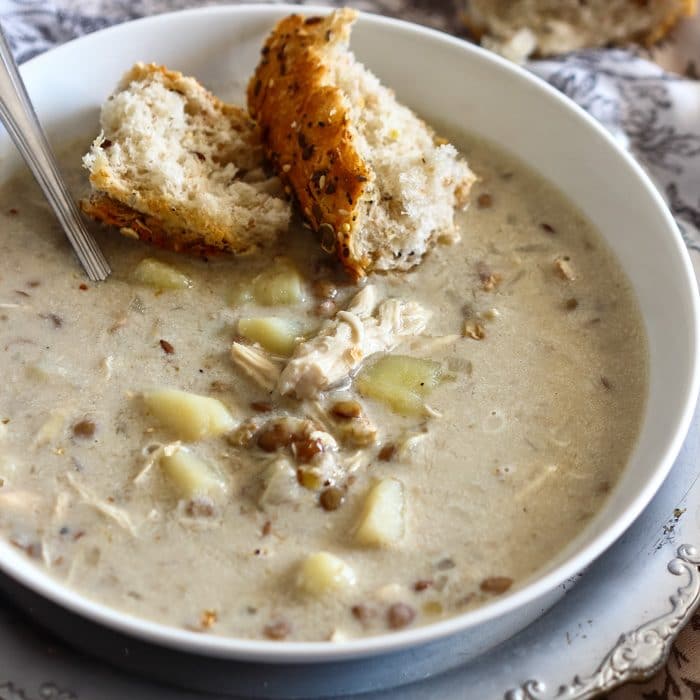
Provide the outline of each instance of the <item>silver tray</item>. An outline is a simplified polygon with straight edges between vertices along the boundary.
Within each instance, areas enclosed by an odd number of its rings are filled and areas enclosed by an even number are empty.
[[[646,679],[662,666],[674,639],[700,602],[700,491],[698,459],[700,448],[700,417],[696,414],[682,450],[667,481],[645,512],[626,534],[593,565],[563,586],[563,599],[522,632],[486,654],[451,671],[401,688],[382,690],[420,674],[416,669],[432,667],[431,655],[443,653],[452,657],[469,654],[456,640],[434,649],[424,648],[351,666],[331,665],[324,670],[213,662],[157,649],[111,633],[54,607],[5,578],[0,580],[6,596],[0,599],[0,700],[108,700],[135,697],[141,700],[192,700],[201,696],[197,691],[179,690],[174,687],[205,689],[216,697],[247,697],[278,694],[291,684],[300,687],[299,696],[346,695],[369,686],[376,688],[364,700],[475,699],[535,700],[591,698],[626,681]],[[61,642],[26,616],[39,618],[68,643]],[[109,662],[99,661],[72,648],[88,649]],[[163,686],[144,677],[158,678],[171,684]]]

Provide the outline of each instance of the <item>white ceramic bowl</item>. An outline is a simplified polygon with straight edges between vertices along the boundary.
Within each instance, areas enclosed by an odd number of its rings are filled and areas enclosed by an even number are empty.
[[[554,601],[559,584],[591,562],[630,525],[662,483],[678,451],[689,424],[698,389],[698,301],[696,284],[685,247],[664,202],[638,165],[589,116],[537,78],[499,58],[449,36],[414,25],[363,14],[353,34],[354,51],[406,103],[430,121],[475,132],[502,145],[559,186],[597,226],[618,257],[631,280],[641,305],[649,341],[651,374],[649,399],[640,439],[629,464],[603,510],[560,558],[525,586],[478,609],[435,624],[371,638],[331,644],[252,641],[197,634],[137,619],[83,598],[42,572],[6,543],[0,543],[0,567],[12,578],[52,601],[87,618],[146,641],[205,656],[270,663],[315,663],[363,658],[437,641],[456,634],[479,630],[481,641],[463,652],[465,657],[510,635]],[[30,61],[22,71],[39,113],[53,140],[95,133],[99,106],[125,69],[138,60],[161,62],[195,76],[216,90],[238,88],[238,98],[257,60],[262,40],[277,19],[300,8],[280,5],[207,8],[154,17],[101,31]],[[0,176],[5,176],[18,162],[6,133],[0,137]],[[305,14],[324,10],[305,6]]]

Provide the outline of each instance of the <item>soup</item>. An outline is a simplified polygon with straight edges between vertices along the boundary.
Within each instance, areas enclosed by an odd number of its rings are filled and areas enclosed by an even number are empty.
[[[412,272],[369,276],[364,286],[354,287],[304,227],[296,224],[280,248],[264,256],[195,260],[153,249],[106,230],[95,233],[115,272],[105,284],[86,283],[37,187],[23,175],[0,188],[0,341],[4,387],[0,400],[0,528],[5,538],[65,585],[94,600],[134,615],[209,634],[279,640],[341,640],[424,624],[464,612],[519,586],[550,562],[585,528],[617,481],[636,442],[647,392],[647,349],[641,316],[626,276],[594,228],[551,184],[490,144],[466,136],[457,140],[479,177],[468,211],[459,214],[461,241],[444,241]],[[77,194],[87,185],[78,164],[87,144],[80,143],[62,154]]]

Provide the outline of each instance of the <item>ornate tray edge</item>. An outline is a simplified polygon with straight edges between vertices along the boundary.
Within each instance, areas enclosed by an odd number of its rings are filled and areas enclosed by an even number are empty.
[[[553,694],[545,682],[534,679],[527,680],[519,687],[508,690],[504,696],[505,700],[545,700],[552,698],[571,700],[585,700],[612,689],[626,682],[646,680],[656,673],[665,663],[674,640],[682,628],[689,620],[700,602],[700,552],[693,545],[685,544],[678,548],[676,557],[668,563],[667,569],[675,576],[687,575],[689,581],[670,596],[671,610],[660,616],[621,636],[617,643],[591,675],[583,677],[575,676],[570,684],[560,686]]]

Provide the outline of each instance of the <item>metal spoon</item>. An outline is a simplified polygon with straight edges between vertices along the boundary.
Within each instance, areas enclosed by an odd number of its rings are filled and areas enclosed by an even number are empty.
[[[47,198],[88,277],[94,281],[101,281],[109,276],[111,269],[91,234],[87,230],[80,213],[64,182],[45,134],[38,120],[3,31],[0,26],[0,118],[16,146]]]

